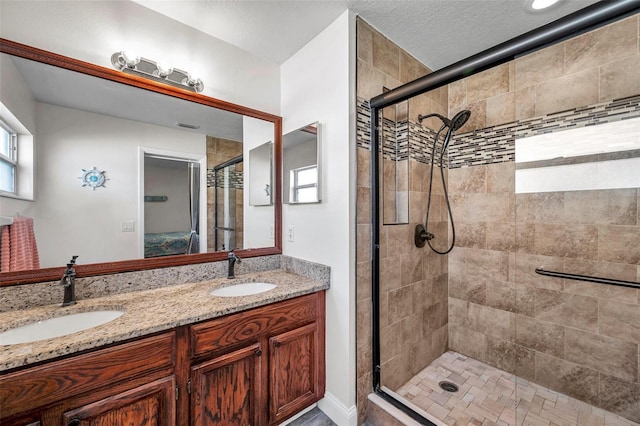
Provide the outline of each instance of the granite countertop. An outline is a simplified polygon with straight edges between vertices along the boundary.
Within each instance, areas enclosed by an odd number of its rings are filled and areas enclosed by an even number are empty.
[[[0,332],[37,321],[69,314],[100,310],[123,310],[124,314],[111,322],[73,334],[30,343],[0,346],[0,372],[37,362],[165,330],[237,312],[330,288],[328,284],[279,269],[269,271],[244,274],[232,281],[225,278],[221,278],[189,284],[173,285],[160,288],[82,300],[70,307],[62,307],[58,304],[0,313]],[[212,289],[246,282],[266,282],[278,285],[273,290],[248,296],[236,297],[218,297],[208,294]]]

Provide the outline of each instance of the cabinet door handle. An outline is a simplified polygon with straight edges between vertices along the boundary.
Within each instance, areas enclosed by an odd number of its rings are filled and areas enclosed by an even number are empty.
[[[254,351],[255,355],[258,357],[259,357],[263,354],[262,353],[261,349],[257,348]]]
[[[80,420],[77,418],[72,418],[67,424],[67,426],[80,426]]]
[[[276,340],[276,341],[273,342],[274,347],[276,347],[277,348],[281,346],[281,342]]]

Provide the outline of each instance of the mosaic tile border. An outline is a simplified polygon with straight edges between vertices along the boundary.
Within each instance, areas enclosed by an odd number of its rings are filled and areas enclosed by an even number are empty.
[[[224,182],[223,171],[222,169],[218,170],[217,177],[214,168],[207,168],[207,187],[210,188],[216,187],[216,181],[218,188],[225,188]],[[228,174],[229,178],[229,187],[235,189],[243,189],[243,178],[244,178],[242,170],[229,170]]]
[[[455,136],[450,145],[448,155],[449,169],[514,161],[515,155],[515,139],[563,130],[607,123],[632,118],[640,117],[640,95],[629,97],[549,114],[539,117],[492,126]],[[417,161],[426,163],[430,162],[430,152],[431,142],[435,136],[435,132],[416,123],[408,122],[409,157]],[[358,98],[357,105],[357,146],[370,150],[370,112],[368,101]]]
[[[384,159],[400,161],[407,160],[409,157],[417,161],[429,164],[432,153],[432,142],[436,135],[436,132],[429,128],[405,119],[396,122],[387,118],[381,119],[382,131],[382,153]],[[359,98],[357,109],[357,145],[366,149],[370,149],[370,113],[368,101]],[[438,152],[440,149],[441,145],[440,140],[436,147]]]

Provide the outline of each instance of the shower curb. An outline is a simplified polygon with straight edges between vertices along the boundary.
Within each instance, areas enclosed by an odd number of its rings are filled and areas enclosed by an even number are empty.
[[[412,418],[401,410],[385,400],[380,396],[374,393],[369,393],[368,399],[366,424],[374,426],[422,426],[422,424]],[[448,426],[432,416],[428,416],[432,423],[438,426]]]

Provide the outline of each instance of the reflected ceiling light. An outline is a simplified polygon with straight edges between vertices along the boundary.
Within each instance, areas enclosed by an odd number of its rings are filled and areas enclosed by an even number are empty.
[[[203,92],[204,85],[201,79],[193,77],[187,72],[173,67],[164,61],[154,61],[138,56],[133,52],[122,50],[124,51],[116,52],[111,56],[111,61],[114,67],[119,70],[127,73],[144,77],[155,81],[169,84],[173,86],[197,92]]]
[[[559,1],[557,0],[533,0],[531,3],[531,8],[534,10],[541,10],[549,7],[553,5]]]

